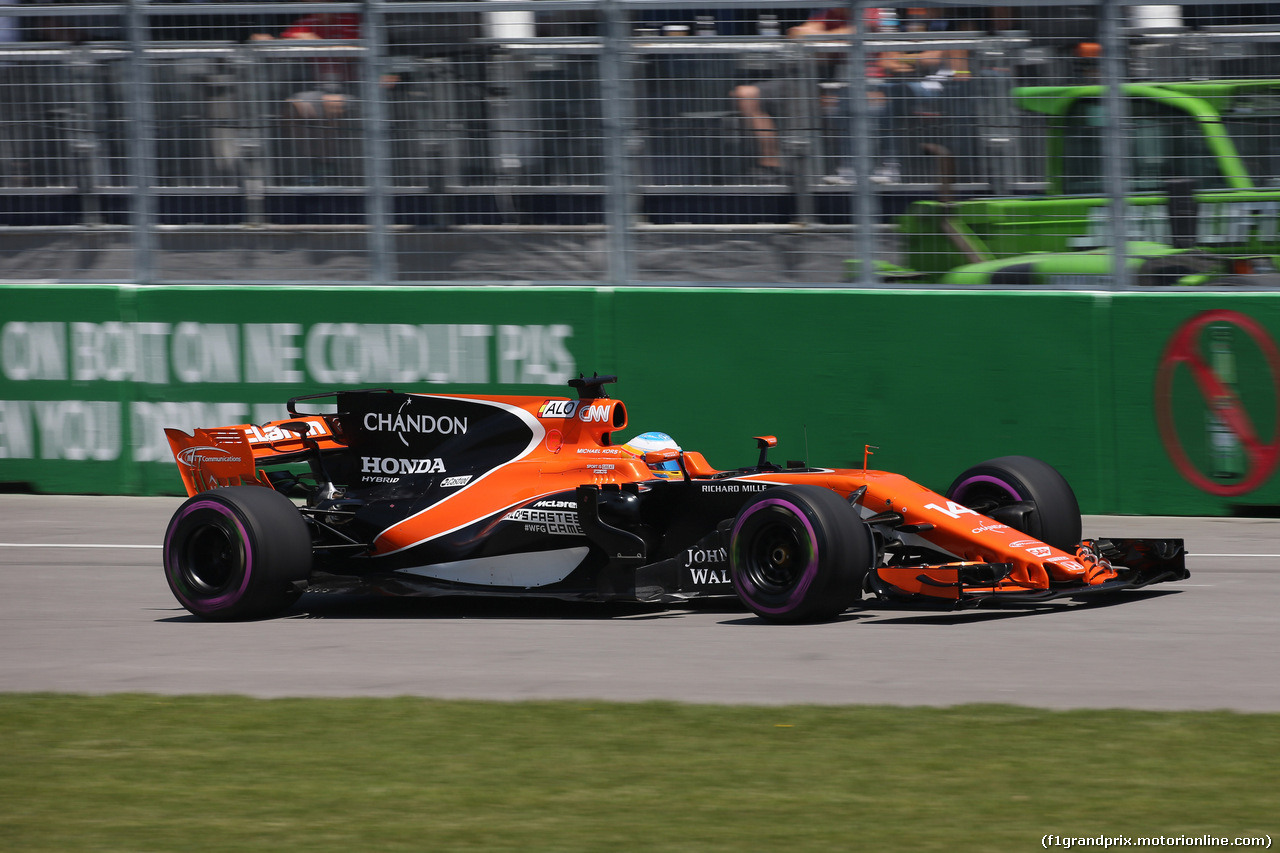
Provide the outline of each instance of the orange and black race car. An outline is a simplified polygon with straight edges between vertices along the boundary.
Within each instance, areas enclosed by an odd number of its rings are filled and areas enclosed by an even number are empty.
[[[759,462],[748,468],[716,470],[699,453],[680,449],[662,433],[647,433],[624,445],[613,440],[628,423],[626,407],[603,389],[614,377],[571,380],[578,398],[395,393],[385,389],[341,391],[289,400],[290,419],[265,424],[166,432],[190,497],[175,513],[164,536],[164,572],[177,601],[199,617],[221,620],[267,617],[285,610],[304,591],[370,591],[410,595],[546,596],[569,599],[674,602],[712,596],[734,596],[760,617],[782,623],[831,619],[868,594],[883,599],[961,607],[993,602],[1031,603],[1115,592],[1187,577],[1182,539],[1081,539],[1081,515],[1071,487],[1053,467],[1030,457],[1007,456],[965,470],[942,495],[894,473],[863,469],[835,469],[769,461],[773,437],[758,437]],[[337,413],[303,412],[330,398]]]

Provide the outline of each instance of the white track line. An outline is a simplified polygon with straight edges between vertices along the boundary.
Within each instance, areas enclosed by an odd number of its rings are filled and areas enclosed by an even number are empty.
[[[160,545],[100,544],[63,543],[0,543],[0,548],[79,548],[102,549],[158,549],[164,547]]]
[[[1199,552],[1186,555],[1192,557],[1229,558],[1263,558],[1280,559],[1280,554],[1224,554],[1198,553]]]

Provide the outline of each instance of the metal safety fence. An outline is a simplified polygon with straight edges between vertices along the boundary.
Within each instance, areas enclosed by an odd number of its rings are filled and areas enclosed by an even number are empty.
[[[476,2],[131,3],[0,4],[0,279],[109,282],[660,283],[1005,287],[1274,286],[1280,199],[1280,6],[1152,6],[1121,3],[979,7],[936,2],[901,9],[860,2],[823,9],[785,0],[484,0]]]

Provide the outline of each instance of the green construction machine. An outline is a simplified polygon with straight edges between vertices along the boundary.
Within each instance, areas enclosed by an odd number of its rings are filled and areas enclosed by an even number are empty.
[[[1125,255],[1131,283],[1139,286],[1206,285],[1280,286],[1280,80],[1231,80],[1163,83],[1132,83],[1121,86],[1130,130],[1128,137]],[[945,180],[942,199],[913,202],[897,221],[904,264],[881,264],[877,271],[884,281],[969,286],[1109,287],[1114,285],[1111,213],[1104,158],[1105,86],[1086,85],[1063,87],[1022,87],[1012,92],[1020,108],[1047,116],[1046,161],[1047,193],[1037,196],[951,200]],[[931,146],[945,174],[947,153],[939,146]],[[857,277],[858,262],[848,262],[849,277]]]

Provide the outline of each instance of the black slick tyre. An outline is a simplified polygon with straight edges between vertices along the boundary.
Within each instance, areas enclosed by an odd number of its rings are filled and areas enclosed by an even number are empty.
[[[263,618],[282,612],[300,596],[297,582],[309,578],[312,562],[312,543],[307,524],[293,503],[282,494],[261,486],[236,486],[206,491],[187,500],[174,514],[166,531],[163,556],[166,580],[179,603],[196,616],[209,620],[224,621]]]
[[[1031,504],[1031,511],[1021,515],[1021,522],[1009,522],[1012,527],[1047,544],[1070,553],[1074,551],[1081,538],[1081,516],[1076,496],[1064,477],[1050,465],[1040,460],[1025,456],[1007,456],[989,460],[966,470],[955,479],[946,493],[947,498],[965,506],[982,508],[983,513],[992,517],[1000,516],[999,509],[1023,502]]]
[[[808,484],[771,488],[755,496],[738,511],[730,537],[730,570],[735,591],[743,603],[755,614],[769,621],[789,623],[823,621],[835,618],[860,598],[863,578],[872,566],[875,552],[871,532],[848,502],[828,489]]]

